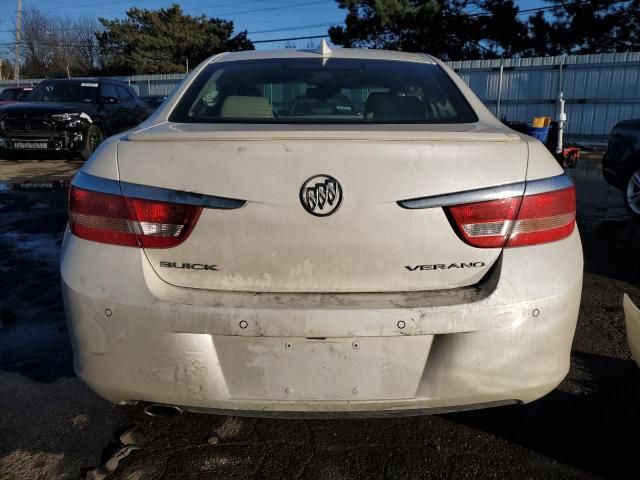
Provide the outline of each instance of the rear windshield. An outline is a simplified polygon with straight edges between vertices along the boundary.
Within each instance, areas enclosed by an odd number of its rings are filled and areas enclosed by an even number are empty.
[[[15,100],[20,92],[18,89],[13,89],[9,88],[0,92],[0,100]]]
[[[439,65],[396,61],[339,59],[319,59],[278,59],[213,63],[205,68],[189,87],[171,114],[169,121],[185,123],[313,123],[317,124],[368,123],[418,124],[427,123],[469,123],[477,121],[477,117],[461,93]]]
[[[50,102],[91,103],[96,101],[99,83],[92,81],[72,81],[64,80],[62,81],[45,81],[39,84],[25,99],[29,101]]]

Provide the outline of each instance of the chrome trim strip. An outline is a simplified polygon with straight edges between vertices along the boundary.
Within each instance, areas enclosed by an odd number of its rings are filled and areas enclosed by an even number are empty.
[[[526,186],[525,195],[531,195],[549,192],[566,188],[573,186],[574,184],[570,177],[565,174],[562,174],[557,176],[530,181],[528,181]]]
[[[150,186],[127,182],[119,182],[115,180],[103,178],[80,172],[78,172],[72,181],[72,185],[82,188],[90,190],[136,198],[197,206],[214,209],[236,209],[245,205],[248,201],[242,200],[195,193]]]
[[[479,189],[465,191],[448,194],[417,198],[398,201],[398,205],[406,209],[414,209],[435,208],[468,203],[473,203],[525,195],[530,195],[552,191],[570,187],[574,183],[565,173],[557,176],[525,182],[520,182]]]
[[[198,206],[206,208],[219,209],[236,209],[244,206],[247,202],[243,200],[234,199],[174,190],[160,187],[154,187],[126,182],[120,182],[122,193],[124,196],[137,198]]]
[[[119,183],[117,180],[109,179],[88,174],[78,171],[71,181],[71,185],[80,188],[88,190],[116,195],[121,195]]]
[[[396,202],[403,208],[410,209],[418,209],[442,207],[460,204],[480,202],[512,197],[524,194],[525,186],[525,182],[519,182],[499,186],[472,190],[441,195],[404,200]]]

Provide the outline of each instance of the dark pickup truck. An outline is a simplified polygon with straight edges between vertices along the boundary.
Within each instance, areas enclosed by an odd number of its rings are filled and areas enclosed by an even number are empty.
[[[87,159],[102,141],[106,137],[131,128],[145,120],[150,113],[147,106],[126,83],[111,79],[84,78],[86,79],[54,79],[44,81],[25,97],[24,101],[0,107],[0,147],[13,151],[62,151],[76,153]]]
[[[630,212],[635,216],[640,217],[640,119],[620,121],[613,129],[610,135],[607,150],[602,161],[603,175],[608,183],[622,191],[625,204]]]

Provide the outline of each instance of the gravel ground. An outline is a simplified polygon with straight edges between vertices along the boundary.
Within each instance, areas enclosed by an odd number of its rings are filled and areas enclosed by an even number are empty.
[[[597,162],[588,162],[571,172],[578,186],[579,226],[583,238],[586,264],[582,305],[572,356],[572,368],[566,380],[553,393],[531,404],[455,414],[393,419],[345,420],[275,420],[188,414],[168,419],[145,417],[140,406],[116,407],[100,399],[75,378],[60,297],[56,259],[66,218],[64,191],[5,191],[0,195],[0,412],[0,479],[55,479],[100,478],[93,469],[123,456],[110,478],[127,480],[196,478],[200,479],[257,478],[351,479],[370,478],[637,478],[640,467],[636,436],[640,429],[640,371],[631,360],[625,338],[621,300],[624,291],[640,301],[640,222],[627,216],[619,193],[603,183]],[[134,426],[137,448],[121,451],[120,435]]]

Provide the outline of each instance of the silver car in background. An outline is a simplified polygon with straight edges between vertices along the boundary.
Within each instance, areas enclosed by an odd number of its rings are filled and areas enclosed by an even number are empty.
[[[404,415],[529,402],[553,390],[567,373],[581,294],[583,264],[580,238],[575,226],[575,187],[542,144],[505,127],[482,104],[454,72],[427,54],[326,48],[315,51],[252,51],[216,55],[196,68],[156,113],[136,130],[106,140],[76,176],[70,191],[69,222],[62,249],[61,266],[64,300],[73,343],[76,373],[98,393],[113,402],[143,401],[178,406],[187,410],[258,415]]]

